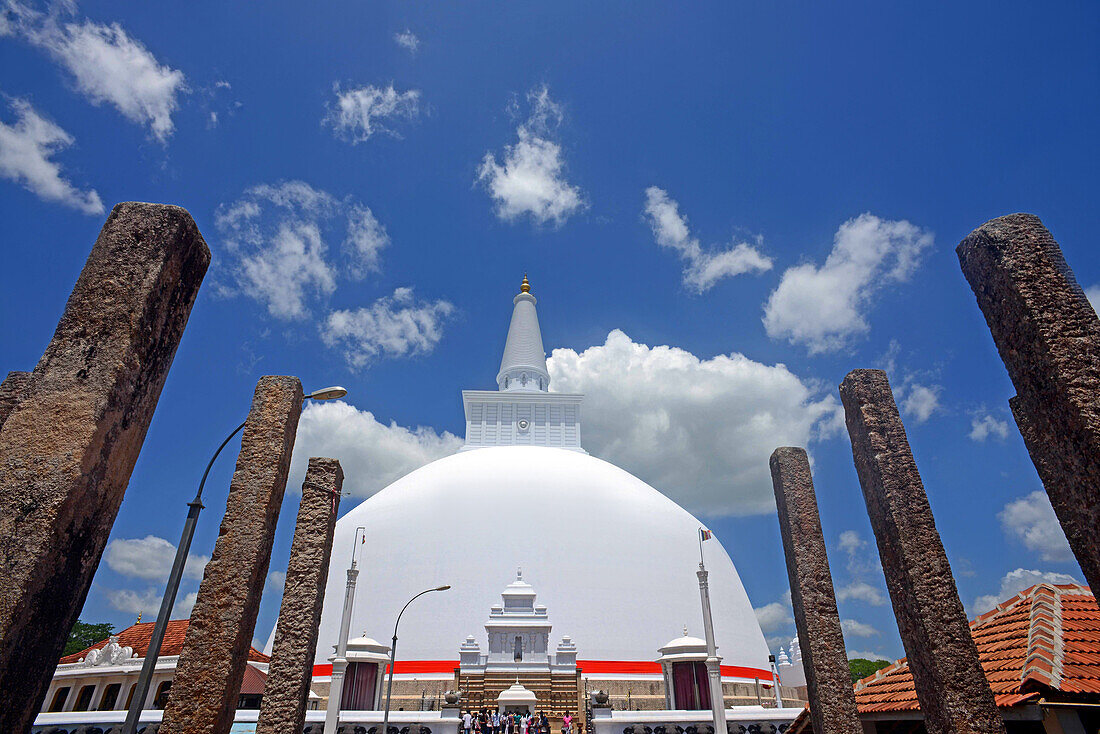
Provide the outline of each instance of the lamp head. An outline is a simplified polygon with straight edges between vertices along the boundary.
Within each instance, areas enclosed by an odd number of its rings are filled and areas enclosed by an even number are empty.
[[[443,591],[448,590],[452,587],[449,585],[443,585],[432,590],[435,591]]]
[[[311,399],[319,401],[324,401],[342,398],[347,395],[347,390],[340,386],[330,386],[313,392],[304,396],[304,399]]]

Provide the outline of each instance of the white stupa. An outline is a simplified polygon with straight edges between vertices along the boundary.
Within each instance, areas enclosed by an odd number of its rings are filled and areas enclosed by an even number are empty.
[[[485,626],[485,610],[499,601],[501,584],[522,567],[524,579],[537,586],[540,602],[553,610],[553,635],[570,637],[585,677],[626,678],[661,676],[657,650],[685,624],[702,628],[697,577],[699,520],[652,487],[618,467],[587,454],[581,446],[581,395],[552,393],[533,295],[525,278],[514,308],[495,391],[463,391],[467,439],[463,451],[415,470],[357,506],[337,523],[315,661],[322,666],[331,654],[339,633],[347,570],[358,528],[365,528],[365,542],[355,549],[360,571],[351,628],[388,641],[397,615],[408,598],[425,589],[449,583],[451,590],[422,597],[405,612],[400,629],[398,676],[451,678],[459,664],[459,649],[469,634]],[[718,649],[725,678],[770,680],[767,646],[733,563],[716,538],[704,544]]]

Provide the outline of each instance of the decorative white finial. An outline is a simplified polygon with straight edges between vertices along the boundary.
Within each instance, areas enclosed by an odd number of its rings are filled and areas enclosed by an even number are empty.
[[[687,625],[684,625],[683,628],[683,636],[686,637],[688,636],[688,629]]]
[[[517,581],[523,580],[522,579],[522,571],[521,567],[517,567]]]

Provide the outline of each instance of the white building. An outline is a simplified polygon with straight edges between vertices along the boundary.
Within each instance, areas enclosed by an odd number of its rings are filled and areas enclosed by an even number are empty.
[[[514,308],[494,391],[463,391],[467,441],[462,451],[413,471],[360,504],[338,522],[319,633],[315,674],[323,684],[340,627],[347,566],[354,550],[361,570],[350,627],[380,639],[388,638],[398,612],[409,598],[424,589],[449,583],[451,590],[420,598],[402,617],[396,681],[434,682],[444,691],[460,667],[458,647],[484,620],[484,609],[499,595],[499,584],[521,568],[554,616],[554,630],[571,638],[584,679],[596,687],[613,688],[611,682],[631,681],[639,693],[664,685],[656,651],[685,626],[702,632],[697,570],[699,520],[654,488],[620,468],[588,454],[582,446],[582,395],[552,393],[535,301],[525,278]],[[704,544],[723,680],[758,687],[772,682],[766,643],[733,563],[717,539]],[[499,618],[491,613],[486,664],[511,658],[515,636],[506,601]],[[366,543],[356,545],[356,528],[365,528]],[[663,703],[663,691],[647,694]],[[752,544],[742,544],[748,560]],[[524,650],[524,664],[535,650]]]

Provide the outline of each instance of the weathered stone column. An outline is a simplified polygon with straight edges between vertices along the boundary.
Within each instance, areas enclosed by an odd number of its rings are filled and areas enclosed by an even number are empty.
[[[301,385],[296,377],[266,376],[258,382],[243,436],[220,533],[201,582],[164,714],[160,734],[226,734],[232,725],[262,591],[267,576],[274,533],[284,493],[303,397]]]
[[[31,372],[11,371],[0,385],[0,429],[10,414],[20,402],[28,389],[30,384]]]
[[[313,664],[343,477],[339,461],[328,458],[310,458],[302,490],[302,496],[286,576],[282,601],[273,646],[272,657],[256,730],[256,734],[280,734],[303,731]]]
[[[968,733],[1002,734],[1005,730],[980,661],[937,528],[885,372],[878,370],[853,370],[839,386],[855,464],[876,539],[886,581],[928,734]]]
[[[1038,218],[1028,214],[1014,214],[989,221],[972,232],[956,249],[961,267],[974,292],[1017,393],[1009,402],[1030,454],[1073,551],[1091,588],[1100,589],[1100,440],[1100,321],[1070,270],[1057,243]]]
[[[211,256],[190,214],[176,206],[123,202],[113,208],[72,291],[52,339],[35,368],[29,384],[8,394],[23,393],[21,400],[13,400],[0,435],[0,692],[0,732],[26,732],[36,715],[69,632],[82,607]]]
[[[808,458],[804,448],[780,447],[770,456],[770,465],[791,591],[793,609],[805,668],[811,716],[815,734],[862,734],[863,730],[858,715],[844,642]]]

